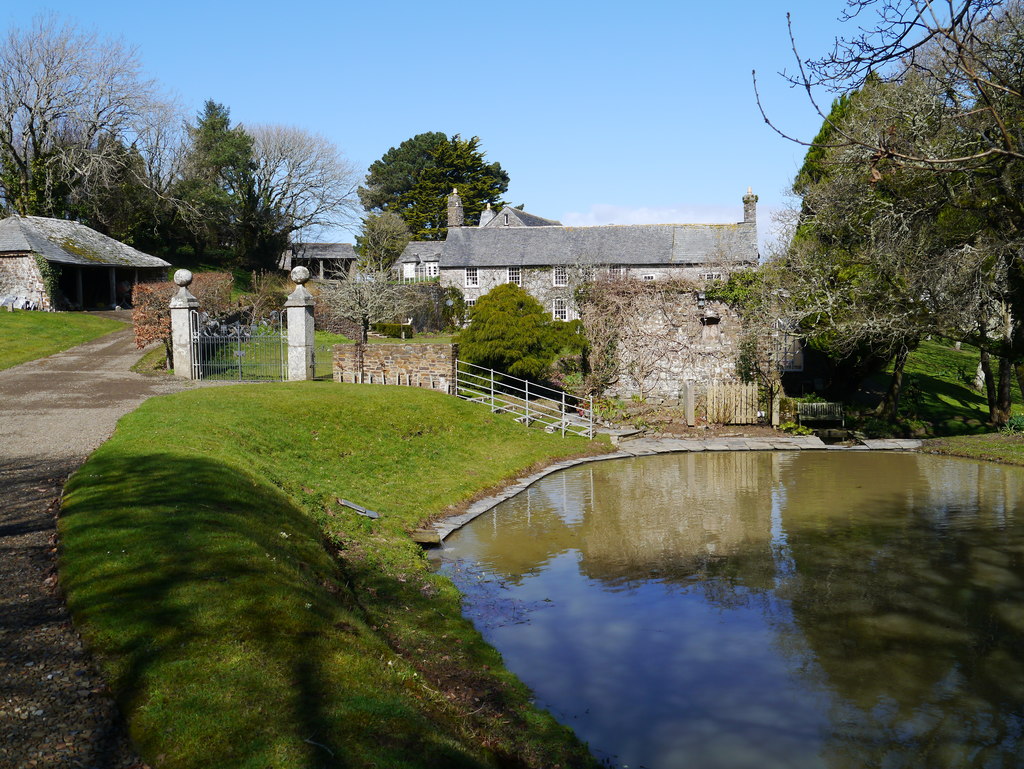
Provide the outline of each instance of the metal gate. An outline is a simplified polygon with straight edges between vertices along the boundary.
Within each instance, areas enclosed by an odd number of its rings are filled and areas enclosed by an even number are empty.
[[[190,332],[193,349],[193,379],[248,381],[284,381],[287,377],[287,338],[281,313],[273,312],[269,318],[253,324],[218,321],[199,311],[191,311],[190,316]]]

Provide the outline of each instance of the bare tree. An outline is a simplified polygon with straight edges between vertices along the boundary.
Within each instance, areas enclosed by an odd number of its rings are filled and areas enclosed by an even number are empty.
[[[320,298],[334,314],[358,324],[361,332],[359,341],[365,343],[368,331],[373,323],[390,322],[410,316],[416,311],[418,303],[423,301],[423,296],[412,285],[396,282],[389,270],[378,270],[364,269],[342,275],[337,279],[320,283]]]
[[[82,179],[101,174],[104,168],[122,161],[124,146],[132,145],[148,125],[154,103],[158,103],[154,81],[144,79],[136,52],[120,43],[103,39],[50,17],[37,17],[28,29],[11,29],[0,45],[0,158],[5,172],[0,187],[4,207],[20,213],[62,213],[68,196]]]
[[[255,192],[262,206],[277,213],[285,235],[295,232],[349,225],[359,204],[356,190],[361,178],[354,165],[344,158],[336,146],[324,137],[295,127],[276,125],[245,126],[245,131],[253,137],[253,151]]]

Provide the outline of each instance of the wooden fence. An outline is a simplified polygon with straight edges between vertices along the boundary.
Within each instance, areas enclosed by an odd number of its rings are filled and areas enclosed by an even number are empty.
[[[740,384],[713,382],[708,385],[706,392],[706,419],[709,424],[756,424],[758,420],[758,390],[756,384]]]

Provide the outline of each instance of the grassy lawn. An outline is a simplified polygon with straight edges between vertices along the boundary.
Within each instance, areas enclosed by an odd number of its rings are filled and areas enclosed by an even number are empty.
[[[985,435],[959,436],[933,439],[926,442],[924,450],[929,452],[1016,465],[1024,465],[1024,436],[1017,434],[990,433]]]
[[[905,423],[931,435],[951,435],[981,433],[987,431],[988,409],[985,394],[974,389],[972,385],[980,355],[977,349],[965,344],[958,351],[953,344],[942,340],[924,341],[909,357],[905,371],[903,392],[900,405],[900,412]],[[1013,414],[1024,413],[1024,406],[1019,388],[1014,380],[1013,387]],[[870,380],[871,388],[880,393],[888,387],[889,377],[884,374]]]
[[[293,383],[203,389],[150,400],[120,422],[114,437],[95,452],[67,486],[61,520],[61,580],[78,627],[99,656],[146,762],[161,767],[572,767],[597,766],[570,732],[530,705],[530,693],[503,668],[499,656],[460,615],[459,596],[449,581],[434,574],[406,533],[434,515],[551,458],[607,451],[606,444],[551,436],[438,392],[409,389],[396,398],[394,388],[326,383]],[[374,521],[339,505],[342,497],[381,513]]]
[[[450,344],[453,340],[454,334],[439,334],[417,333],[412,338],[406,339],[385,337],[381,338],[372,336],[368,338],[368,344],[382,344],[437,343]],[[336,344],[351,344],[355,341],[341,334],[334,334],[327,332],[315,331],[317,344],[331,345]]]
[[[54,354],[120,329],[125,328],[125,324],[117,320],[78,313],[56,313],[25,311],[9,312],[3,309],[0,313],[0,370]]]

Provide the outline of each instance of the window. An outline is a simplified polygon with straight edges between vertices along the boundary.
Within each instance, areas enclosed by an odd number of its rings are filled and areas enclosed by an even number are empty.
[[[562,298],[555,298],[553,301],[553,318],[556,320],[564,321],[568,320],[568,304],[566,299]]]
[[[557,287],[563,287],[568,285],[568,271],[566,266],[555,266],[553,273],[553,285]]]
[[[465,301],[465,305],[467,309],[475,306],[477,300],[475,299],[466,299]]]
[[[608,274],[609,278],[614,279],[621,279],[625,277],[625,268],[621,265],[613,265],[608,267]]]
[[[521,268],[517,266],[513,267],[508,267],[508,275],[507,282],[521,287]]]
[[[654,274],[646,274],[642,276],[642,280],[647,281],[652,281],[656,280],[656,275]]]
[[[704,281],[708,281],[723,280],[723,273],[719,272],[705,272],[699,274],[699,278]]]
[[[431,262],[426,264],[426,275],[429,277],[437,277],[439,274],[439,263],[435,262]]]
[[[465,287],[479,287],[479,281],[478,268],[465,268]]]

